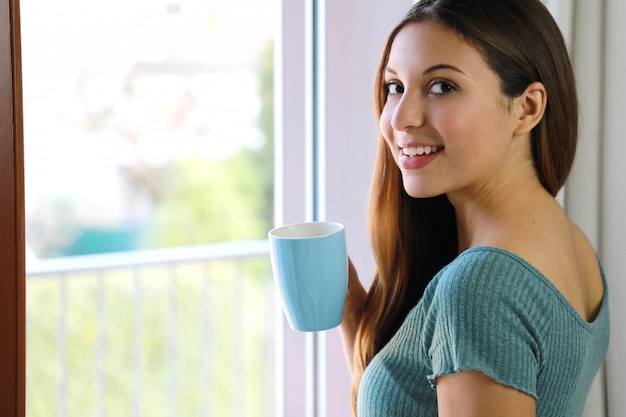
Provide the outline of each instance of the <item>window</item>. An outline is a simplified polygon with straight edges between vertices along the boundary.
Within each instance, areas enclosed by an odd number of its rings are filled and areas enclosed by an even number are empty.
[[[274,366],[275,327],[273,291],[264,238],[272,224],[273,148],[273,33],[279,9],[275,1],[186,0],[165,2],[139,0],[86,2],[70,0],[52,3],[30,0],[21,2],[24,91],[27,237],[27,412],[29,416],[140,415],[195,415],[274,416],[275,371]]]
[[[64,4],[35,4],[33,0],[22,2],[25,102],[37,106],[45,101],[31,99],[39,93],[54,98],[37,116],[37,108],[25,110],[27,159],[52,143],[51,119],[64,112],[61,140],[68,161],[81,167],[71,172],[45,151],[26,180],[57,178],[67,192],[70,184],[99,182],[87,191],[98,214],[90,218],[100,226],[78,231],[70,224],[42,219],[29,233],[29,237],[48,228],[55,230],[53,242],[31,244],[32,251],[40,256],[71,255],[88,262],[51,273],[56,261],[29,262],[29,285],[35,284],[37,293],[29,297],[29,309],[38,296],[53,302],[54,310],[47,319],[28,326],[40,325],[28,345],[29,355],[46,342],[55,359],[35,381],[31,376],[28,383],[41,383],[42,392],[29,387],[29,413],[36,416],[40,409],[33,404],[49,401],[47,411],[69,416],[82,410],[99,415],[123,413],[148,416],[151,399],[160,406],[155,415],[188,412],[189,403],[197,410],[215,411],[206,401],[187,398],[186,383],[212,387],[221,383],[240,387],[251,381],[245,373],[237,372],[226,382],[205,370],[223,364],[216,360],[203,361],[203,341],[184,341],[184,327],[200,317],[217,317],[200,301],[191,307],[182,301],[186,295],[202,296],[214,288],[191,283],[189,276],[212,276],[237,267],[238,262],[212,270],[196,257],[206,248],[160,251],[145,246],[139,256],[151,263],[181,257],[191,264],[138,269],[137,261],[118,252],[140,244],[151,245],[156,238],[141,239],[133,221],[145,219],[149,200],[159,195],[141,169],[126,173],[138,178],[132,189],[91,173],[111,171],[119,181],[120,170],[111,170],[110,160],[129,163],[129,144],[118,137],[129,133],[110,104],[123,97],[121,106],[135,111],[132,120],[154,128],[130,146],[145,150],[146,165],[158,166],[168,159],[205,145],[179,135],[176,143],[167,142],[172,124],[178,124],[195,134],[206,132],[207,126],[189,125],[181,113],[211,107],[198,96],[198,83],[181,95],[179,87],[191,81],[183,78],[206,69],[204,62],[177,60],[196,45],[191,26],[174,23],[191,9],[196,18],[222,2],[136,3],[116,2],[97,5],[72,2],[67,12],[55,15]],[[276,184],[274,216],[278,224],[305,220],[313,203],[319,208],[318,216],[346,223],[351,255],[365,279],[373,268],[366,231],[365,208],[376,136],[371,114],[371,82],[380,47],[389,28],[411,3],[398,0],[391,2],[283,2],[276,58]],[[313,337],[293,332],[279,319],[272,341],[276,360],[273,390],[221,398],[242,415],[266,410],[266,415],[347,415],[349,408],[349,381],[337,330]],[[121,51],[129,45],[144,58],[129,73],[128,66],[100,72],[97,67],[116,67],[105,58],[107,50]],[[309,119],[311,96],[305,87],[312,76],[311,22],[313,10],[316,15],[316,86],[318,118]],[[307,187],[311,169],[306,153],[311,140],[318,141],[319,187],[314,195]],[[60,82],[53,82],[51,76],[60,61],[76,66],[79,57],[91,57],[92,65],[75,73],[59,70]],[[56,213],[83,220],[89,217],[68,198],[55,204]],[[99,36],[86,48],[66,56],[63,48],[77,47],[85,30],[97,27]],[[174,34],[182,48],[172,48],[166,59],[154,59],[165,34]],[[189,239],[197,222],[173,228],[185,236],[163,246],[209,243]],[[240,77],[234,84],[225,79],[216,82],[226,100],[250,78]],[[130,197],[123,206],[133,208],[125,215],[103,195],[109,191]],[[115,314],[127,322],[121,336],[115,336],[112,329]],[[169,207],[159,224],[180,220],[176,207]],[[230,111],[222,116],[238,130],[247,125]],[[187,174],[193,180],[204,174],[205,164],[192,165]],[[32,193],[37,188],[27,189],[28,211],[41,209]],[[183,366],[200,373],[190,379],[176,372]],[[262,242],[247,249],[250,254],[263,258]],[[31,147],[30,134],[45,137],[44,145]],[[112,77],[124,74],[124,90],[111,84]],[[148,116],[137,103],[152,105],[158,116]],[[150,16],[156,18],[159,25],[137,30]],[[34,27],[45,28],[45,36],[28,37]],[[62,37],[36,53],[37,48],[54,35]],[[88,165],[78,151],[99,156]],[[216,14],[199,22],[208,27],[216,24]],[[86,135],[75,135],[76,124],[91,129]],[[72,364],[74,354],[87,359],[85,366]],[[87,16],[81,27],[73,27],[80,12]],[[69,90],[80,93],[69,101],[60,97]],[[82,306],[71,305],[85,295],[92,297]],[[232,254],[232,245],[219,246],[222,254]],[[95,264],[104,267],[98,274],[87,273]],[[146,335],[156,327],[159,333],[155,340]],[[29,358],[29,367],[39,366],[37,357]],[[138,44],[135,35],[149,42],[145,47]],[[252,150],[260,143],[254,140],[245,143]],[[234,333],[246,333],[245,328],[233,326]],[[236,291],[231,289],[229,298],[234,304]],[[231,359],[243,351],[227,352]],[[102,230],[102,224],[121,226]],[[117,369],[108,370],[109,363],[117,363]],[[309,136],[314,122],[317,135]],[[165,170],[159,174],[167,178],[172,173]],[[158,95],[148,87],[158,85]],[[42,187],[47,199],[52,191]],[[108,139],[104,147],[97,137]],[[262,397],[256,406],[254,395]],[[82,240],[81,245],[66,244]]]

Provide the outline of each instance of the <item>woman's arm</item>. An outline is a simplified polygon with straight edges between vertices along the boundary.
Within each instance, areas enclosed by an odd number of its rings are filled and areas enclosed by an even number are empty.
[[[458,373],[441,376],[437,378],[436,383],[439,417],[536,417],[536,403],[533,397],[516,389],[497,383],[494,379],[479,371],[463,371]]]
[[[367,294],[363,286],[359,281],[357,272],[351,260],[349,260],[349,279],[342,321],[340,327],[340,331],[347,363],[351,375],[353,368],[353,362],[354,344],[357,330],[359,325]]]

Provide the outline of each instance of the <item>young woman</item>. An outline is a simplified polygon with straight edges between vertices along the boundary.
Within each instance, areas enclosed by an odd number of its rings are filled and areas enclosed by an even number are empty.
[[[375,98],[380,134],[376,166],[371,190],[370,231],[377,269],[371,288],[366,293],[351,265],[349,290],[341,329],[354,380],[353,395],[355,413],[359,416],[437,416],[445,417],[580,416],[588,390],[608,348],[609,324],[606,283],[596,253],[586,237],[568,218],[554,197],[568,176],[576,148],[578,112],[574,77],[563,38],[554,20],[539,0],[426,0],[415,4],[401,23],[391,32],[379,66]]]

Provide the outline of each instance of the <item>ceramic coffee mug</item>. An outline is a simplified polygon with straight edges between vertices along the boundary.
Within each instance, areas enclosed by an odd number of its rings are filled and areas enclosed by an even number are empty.
[[[284,311],[291,326],[294,330],[311,332],[327,330],[340,324],[344,306],[348,280],[348,262],[344,226],[334,222],[308,222],[275,228],[268,233],[272,266],[275,281]]]

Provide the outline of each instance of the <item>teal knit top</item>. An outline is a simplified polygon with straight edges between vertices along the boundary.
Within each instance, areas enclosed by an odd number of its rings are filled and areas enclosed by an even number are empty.
[[[432,279],[419,303],[413,308],[396,334],[371,361],[364,372],[358,393],[357,410],[358,417],[422,417],[438,415],[435,383],[438,376],[468,370],[479,370],[499,382],[533,396],[536,400],[537,417],[580,417],[592,382],[607,353],[609,338],[609,316],[607,284],[603,271],[604,297],[598,316],[590,323],[584,320],[553,284],[528,262],[510,252],[492,247],[481,247],[466,250]]]

